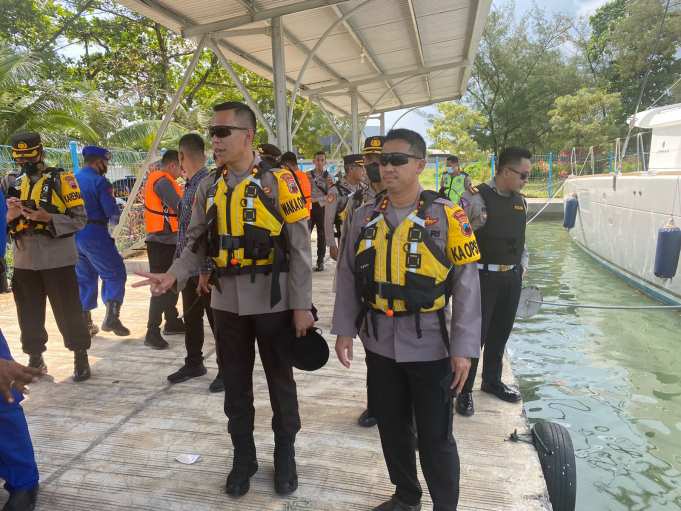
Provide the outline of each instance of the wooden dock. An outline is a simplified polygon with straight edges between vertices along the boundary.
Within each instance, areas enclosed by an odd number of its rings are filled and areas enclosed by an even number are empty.
[[[365,404],[365,370],[363,352],[357,340],[353,368],[345,371],[333,354],[325,369],[312,373],[296,372],[303,426],[296,443],[300,488],[287,499],[275,495],[273,485],[271,414],[264,375],[258,360],[255,372],[256,439],[260,469],[252,480],[250,493],[237,501],[224,494],[224,482],[232,461],[223,408],[223,394],[210,394],[206,388],[216,373],[213,337],[207,334],[208,376],[170,387],[165,376],[181,366],[185,354],[182,336],[167,336],[171,349],[157,352],[143,346],[149,297],[148,291],[128,288],[121,318],[133,333],[127,339],[105,334],[95,337],[90,355],[93,379],[81,384],[71,383],[72,355],[64,347],[52,316],[48,311],[49,350],[44,354],[50,375],[32,385],[30,397],[24,403],[41,474],[40,511],[207,511],[228,510],[251,511],[363,511],[372,509],[392,494],[376,428],[363,429],[354,422]],[[538,458],[532,445],[506,441],[511,431],[528,432],[521,404],[508,404],[475,391],[476,416],[469,418],[455,417],[454,427],[462,466],[460,510],[525,511],[550,509]],[[314,273],[314,302],[320,310],[320,327],[328,335],[333,302],[332,284],[333,265],[331,261],[324,273]],[[11,294],[0,295],[0,325],[18,361],[27,362],[21,351],[15,308]],[[185,466],[174,459],[181,454],[200,454],[200,462]],[[102,323],[103,308],[93,313],[96,322]],[[423,510],[432,509],[426,489]],[[0,507],[7,497],[0,489]],[[326,335],[331,347],[334,339]]]

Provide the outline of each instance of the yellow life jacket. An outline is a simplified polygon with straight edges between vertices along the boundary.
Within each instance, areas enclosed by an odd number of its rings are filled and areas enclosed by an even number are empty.
[[[304,198],[291,171],[280,169],[270,169],[260,166],[233,188],[228,187],[225,177],[228,171],[216,172],[216,179],[208,192],[205,206],[208,228],[207,236],[208,256],[212,258],[218,270],[218,275],[231,275],[250,274],[253,283],[256,273],[272,274],[271,307],[282,298],[278,282],[279,273],[288,271],[288,250],[285,223],[293,223],[309,217]],[[279,209],[266,194],[261,181],[265,172],[271,172],[278,188]]]
[[[451,294],[449,274],[455,264],[464,264],[479,259],[479,253],[461,261],[455,258],[455,247],[465,246],[465,237],[473,236],[471,243],[476,244],[472,231],[463,235],[450,211],[445,210],[450,223],[448,227],[447,250],[454,252],[451,258],[438,246],[429,233],[427,211],[439,195],[432,191],[423,191],[419,199],[418,209],[407,216],[396,228],[388,224],[383,214],[389,203],[387,196],[380,198],[380,205],[362,229],[356,244],[355,274],[358,294],[363,304],[363,309],[357,320],[359,328],[369,313],[381,313],[390,317],[402,315],[415,315],[417,337],[421,337],[420,314],[434,312],[438,313],[443,341],[449,346],[444,311]],[[463,210],[450,208],[454,213]]]
[[[30,201],[30,207],[35,208],[39,207],[52,214],[65,214],[68,209],[84,205],[79,186],[73,173],[67,172],[60,168],[48,168],[36,182],[32,183],[28,175],[24,174],[21,178],[20,189],[20,198],[25,204]],[[30,232],[52,235],[48,229],[48,223],[32,221],[22,216],[10,223],[9,232],[15,239]],[[59,193],[57,193],[56,181],[59,180]],[[72,233],[62,237],[72,236]]]

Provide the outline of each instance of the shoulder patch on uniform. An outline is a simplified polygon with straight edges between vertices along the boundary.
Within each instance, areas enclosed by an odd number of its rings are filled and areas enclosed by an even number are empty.
[[[70,208],[84,205],[79,186],[74,174],[69,172],[64,172],[63,170],[58,174],[60,181],[60,188],[61,196],[67,208]]]

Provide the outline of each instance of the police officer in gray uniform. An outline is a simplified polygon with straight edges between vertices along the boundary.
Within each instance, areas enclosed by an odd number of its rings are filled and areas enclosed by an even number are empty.
[[[411,130],[398,129],[387,133],[379,168],[386,193],[377,203],[363,206],[355,213],[338,263],[336,298],[331,332],[337,334],[336,352],[342,365],[350,367],[353,337],[358,334],[366,350],[369,399],[378,424],[382,448],[390,478],[397,490],[391,499],[376,507],[373,511],[420,511],[422,491],[416,469],[414,418],[418,435],[419,454],[423,471],[436,511],[453,511],[457,508],[459,489],[459,456],[452,433],[453,393],[461,389],[467,376],[471,358],[479,357],[480,313],[479,280],[475,263],[479,257],[474,235],[463,210],[434,192],[423,191],[417,178],[425,167],[426,145],[422,137]],[[451,294],[453,315],[447,305]],[[396,246],[403,257],[395,257]]]
[[[281,341],[281,336],[291,329],[301,338],[313,325],[311,294],[312,280],[308,221],[309,215],[302,195],[291,172],[263,165],[251,148],[256,129],[255,115],[247,105],[237,102],[227,102],[215,106],[209,132],[218,168],[199,184],[187,234],[188,245],[165,274],[139,273],[149,279],[134,285],[150,285],[153,295],[163,294],[175,285],[181,290],[191,275],[201,268],[207,256],[212,257],[216,268],[211,298],[218,355],[225,386],[225,411],[234,450],[233,465],[226,482],[225,492],[237,498],[249,491],[251,478],[258,469],[253,431],[255,415],[252,377],[256,342],[267,380],[273,414],[272,425],[275,438],[274,461],[275,490],[280,494],[290,494],[298,487],[294,443],[300,424],[296,386],[292,371],[290,347]],[[202,274],[198,287],[207,292],[208,281]]]
[[[310,215],[310,231],[316,228],[317,232],[317,257],[316,264],[314,271],[324,271],[324,260],[326,249],[324,222],[325,215],[324,210],[326,203],[326,195],[329,189],[333,184],[333,179],[327,170],[325,170],[326,158],[324,151],[318,151],[314,156],[314,169],[308,172],[308,176],[311,186],[311,195],[312,209]]]
[[[524,275],[527,269],[529,257],[525,242],[526,215],[527,207],[525,198],[519,193],[528,181],[531,168],[531,154],[527,149],[512,147],[500,152],[498,163],[498,173],[489,181],[463,193],[462,203],[475,230],[482,258],[478,264],[482,302],[481,344],[484,350],[481,390],[508,402],[517,402],[521,399],[520,392],[501,381],[504,350],[515,320]],[[459,414],[469,417],[475,413],[472,395],[479,358],[472,361],[470,373],[462,392],[457,398],[456,409]]]
[[[344,165],[345,175],[339,181],[329,188],[326,198],[326,203],[324,209],[324,235],[326,244],[329,249],[330,256],[334,259],[338,258],[338,247],[336,239],[336,231],[337,227],[342,226],[345,210],[351,196],[357,192],[362,193],[367,186],[363,181],[364,177],[363,158],[362,154],[353,154],[344,156]],[[338,233],[340,236],[340,228]]]

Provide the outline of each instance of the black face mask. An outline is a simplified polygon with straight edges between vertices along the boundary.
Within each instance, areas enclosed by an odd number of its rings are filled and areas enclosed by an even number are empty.
[[[381,180],[379,165],[378,163],[372,163],[365,166],[366,173],[369,179],[373,183],[379,183]]]
[[[41,172],[43,167],[37,162],[28,162],[21,165],[23,171],[28,175],[33,175],[37,174]]]

